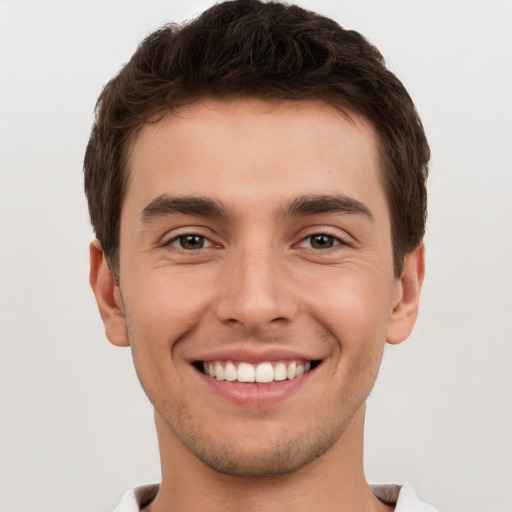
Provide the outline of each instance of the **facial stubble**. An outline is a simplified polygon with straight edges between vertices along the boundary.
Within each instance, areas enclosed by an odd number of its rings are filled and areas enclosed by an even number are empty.
[[[203,428],[204,420],[194,411],[186,400],[177,400],[165,393],[165,386],[151,388],[152,379],[144,378],[147,370],[158,374],[158,369],[152,370],[148,362],[139,360],[144,351],[138,351],[137,341],[128,311],[125,306],[127,331],[131,346],[136,372],[143,389],[172,436],[191,454],[208,467],[217,472],[228,475],[247,478],[266,478],[290,474],[298,471],[324,455],[340,440],[359,408],[363,407],[376,379],[382,356],[382,348],[379,353],[373,352],[363,361],[359,361],[359,366],[350,370],[359,377],[353,380],[337,395],[332,407],[339,409],[340,414],[332,414],[328,421],[318,422],[314,411],[304,419],[300,430],[292,436],[283,428],[281,436],[271,436],[266,433],[268,415],[262,410],[260,422],[247,421],[243,439],[234,439],[230,436],[221,437],[212,435]],[[239,422],[244,422],[244,418],[240,417]]]

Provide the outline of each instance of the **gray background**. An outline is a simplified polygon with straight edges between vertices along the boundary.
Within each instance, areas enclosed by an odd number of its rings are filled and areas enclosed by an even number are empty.
[[[139,387],[128,350],[116,349],[106,341],[88,281],[88,243],[92,236],[82,191],[82,158],[92,121],[94,104],[103,84],[128,60],[140,39],[163,22],[187,19],[210,5],[211,1],[0,1],[0,512],[111,511],[123,492],[134,485],[159,479],[159,462],[151,408]],[[333,17],[346,27],[359,30],[377,45],[413,96],[424,122],[433,152],[427,244],[427,273],[420,316],[411,340],[386,350],[383,367],[368,407],[366,466],[370,482],[411,482],[425,500],[448,512],[512,511],[511,483],[512,479],[512,227],[512,2],[508,0],[464,1],[358,1],[304,1],[300,3]]]

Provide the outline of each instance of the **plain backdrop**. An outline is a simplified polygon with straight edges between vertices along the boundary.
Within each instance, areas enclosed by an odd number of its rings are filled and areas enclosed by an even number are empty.
[[[0,512],[111,511],[126,488],[159,479],[159,461],[151,408],[139,386],[128,349],[117,349],[107,343],[88,281],[88,244],[92,236],[82,186],[82,160],[92,121],[95,101],[104,83],[127,61],[144,35],[165,22],[188,19],[210,5],[212,1],[0,1],[0,461]],[[412,337],[402,345],[386,349],[382,370],[369,402],[365,459],[368,479],[373,482],[411,482],[422,498],[447,512],[512,512],[512,29],[512,2],[508,0],[462,1],[312,1],[299,3],[335,18],[345,27],[359,30],[380,48],[390,67],[407,86],[422,117],[432,148],[426,277],[420,316]]]

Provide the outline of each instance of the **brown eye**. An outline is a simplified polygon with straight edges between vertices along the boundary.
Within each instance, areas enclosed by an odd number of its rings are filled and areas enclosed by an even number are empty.
[[[211,245],[207,238],[201,235],[195,234],[185,234],[187,235],[182,235],[175,238],[170,241],[169,244],[178,248],[183,249],[189,251],[198,250],[210,245]]]
[[[180,246],[184,249],[190,250],[199,249],[203,248],[204,244],[204,237],[197,235],[186,235],[179,238],[180,242]]]
[[[335,237],[329,235],[323,234],[318,234],[308,237],[312,248],[317,249],[327,249],[331,248],[339,242]]]

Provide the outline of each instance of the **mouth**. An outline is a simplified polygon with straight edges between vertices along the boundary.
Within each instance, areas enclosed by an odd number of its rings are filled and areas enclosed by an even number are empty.
[[[261,362],[257,364],[252,364],[247,362],[227,360],[207,361],[197,361],[193,364],[201,373],[215,380],[251,384],[268,384],[297,379],[308,373],[317,367],[321,362],[321,360],[301,360],[294,359],[290,360]]]

